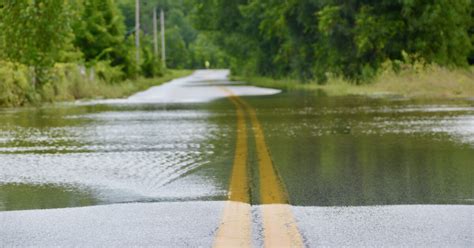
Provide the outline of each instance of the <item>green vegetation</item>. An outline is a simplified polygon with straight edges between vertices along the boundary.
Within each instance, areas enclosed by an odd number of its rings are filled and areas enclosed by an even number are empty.
[[[326,84],[321,85],[311,81],[303,82],[299,80],[290,78],[282,79],[275,79],[267,77],[257,76],[233,76],[233,80],[249,82],[250,84],[263,87],[272,87],[287,90],[322,90],[329,96],[359,95],[374,96],[397,96],[413,98],[429,98],[433,99],[444,98],[469,98],[474,96],[474,66],[469,69],[458,69],[452,70],[436,65],[430,66],[418,69],[413,68],[405,69],[399,72],[395,72],[392,70],[385,70],[377,75],[370,83],[359,85],[354,84],[347,80],[341,77],[330,77]]]
[[[108,61],[111,67],[120,67],[124,75],[118,75],[117,80],[134,77],[139,74],[138,68],[135,60],[134,53],[135,49],[132,41],[126,38],[126,31],[124,22],[124,18],[117,6],[113,0],[83,0],[83,4],[77,4],[78,16],[74,26],[75,34],[75,46],[82,52],[85,62],[90,65],[94,65],[99,61]]]
[[[330,0],[292,0],[284,1],[262,0],[157,0],[141,1],[141,30],[135,30],[135,0],[3,0],[0,6],[0,105],[16,106],[36,102],[93,97],[92,92],[101,97],[121,95],[97,90],[97,87],[112,90],[132,82],[140,85],[142,78],[157,78],[167,74],[166,69],[231,68],[233,75],[249,77],[269,77],[273,79],[268,85],[274,87],[286,81],[302,82],[303,88],[323,88],[333,94],[387,91],[407,95],[433,95],[460,96],[472,95],[472,71],[468,65],[474,63],[474,34],[473,5],[471,0],[378,0],[356,0],[352,1]],[[163,10],[166,16],[166,65],[161,63],[161,54],[155,52],[153,41],[153,10]],[[135,35],[140,35],[140,60],[136,61]]]
[[[114,72],[107,71],[103,72],[100,66],[94,67],[96,72],[92,74],[92,69],[87,69],[76,64],[68,63],[56,63],[53,68],[49,69],[50,78],[47,84],[43,85],[40,91],[34,89],[34,85],[31,84],[33,75],[27,66],[6,62],[0,62],[0,96],[0,106],[21,106],[33,103],[60,101],[66,101],[82,99],[113,98],[119,98],[128,96],[134,93],[171,80],[175,78],[186,76],[191,74],[192,70],[168,70],[163,76],[151,78],[142,77],[124,80],[113,83],[106,77],[113,77]],[[104,65],[106,70],[110,69],[109,65]],[[119,71],[114,73],[122,74]]]
[[[153,13],[153,8],[163,9],[166,17],[165,25],[167,57],[166,63],[169,68],[201,69],[205,67],[205,62],[208,61],[212,68],[229,68],[229,58],[203,33],[195,29],[194,25],[192,12],[199,3],[193,0],[154,0],[142,1],[142,18],[141,16],[143,33],[149,35],[153,34],[153,27],[152,23]],[[118,4],[124,15],[127,30],[133,30],[135,23],[135,0],[117,0]],[[161,46],[161,38],[158,45]]]
[[[142,1],[141,20],[142,29],[137,32],[134,26],[135,0],[86,0],[70,1],[56,0],[20,1],[6,0],[0,3],[0,106],[20,106],[35,103],[91,98],[122,97],[175,77],[189,74],[188,68],[203,68],[206,61],[210,61],[213,67],[227,67],[227,57],[215,46],[211,45],[203,34],[199,34],[192,26],[188,14],[192,6],[182,1]],[[154,8],[163,8],[167,16],[166,32],[168,45],[167,68],[161,63],[161,54],[156,54],[153,48],[152,12]],[[140,35],[140,61],[136,61],[135,35]]]
[[[70,26],[72,20],[70,6],[61,0],[30,1],[22,0],[20,1],[6,1],[0,9],[0,48],[0,58],[25,65],[31,67],[34,74],[35,74],[33,84],[38,83],[40,87],[48,81],[48,70],[53,66],[55,62],[60,61],[69,57],[67,53],[72,51],[72,47],[69,44],[73,36],[72,30]]]
[[[24,65],[17,65],[10,63],[0,61],[0,106],[20,106],[32,101],[36,94],[30,81],[29,72],[28,67]]]
[[[78,75],[78,78],[70,78],[64,77],[62,80],[61,88],[55,90],[61,94],[55,93],[55,97],[54,101],[64,101],[82,99],[113,98],[120,98],[128,96],[136,92],[142,91],[153,86],[156,86],[176,78],[187,76],[191,74],[193,70],[167,70],[167,73],[160,77],[152,78],[141,77],[134,79],[129,79],[113,84],[109,84],[105,82],[85,80]]]
[[[406,63],[414,62],[429,65],[434,64],[449,68],[467,67],[469,61],[473,62],[473,5],[471,0],[429,0],[425,1],[411,0],[355,0],[351,1],[331,0],[291,0],[285,1],[263,0],[200,0],[195,9],[196,23],[199,29],[211,33],[215,43],[231,56],[233,73],[241,75],[258,75],[279,78],[287,77],[309,81],[314,80],[322,85],[332,76],[341,77],[355,84],[362,84],[372,79],[382,72],[382,65],[389,61],[393,66],[393,70],[397,71]]]

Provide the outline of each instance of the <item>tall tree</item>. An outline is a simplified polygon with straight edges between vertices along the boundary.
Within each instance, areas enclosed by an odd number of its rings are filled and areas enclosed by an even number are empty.
[[[191,11],[194,7],[196,3],[192,0],[150,0],[148,1],[142,1],[141,10],[141,27],[144,35],[148,36],[153,34],[152,21],[154,8],[158,10],[163,9],[166,16],[165,30],[166,36],[167,56],[167,66],[171,68],[193,68],[195,64],[203,65],[204,61],[199,62],[195,61],[198,46],[194,46],[197,41],[198,32],[193,25],[191,18]],[[132,30],[133,26],[134,14],[133,9],[134,7],[131,0],[118,0],[119,6],[125,16],[125,22],[127,26],[127,30]],[[213,66],[226,66],[226,64],[217,64],[227,60],[223,58],[214,61],[217,63]],[[201,49],[199,56],[201,60],[204,57],[209,58],[206,60],[211,60],[211,55],[203,54]],[[206,42],[212,42],[208,38]],[[220,51],[219,56],[224,55]],[[202,38],[200,42],[204,40]],[[218,50],[218,47],[214,47]]]
[[[74,26],[76,37],[75,44],[83,53],[86,61],[94,62],[100,60],[106,60],[110,61],[112,66],[122,66],[126,72],[132,71],[133,63],[129,55],[126,39],[126,32],[124,23],[124,19],[121,12],[117,6],[114,0],[84,0],[81,12],[81,20]]]
[[[235,0],[231,1],[219,0],[199,0],[195,7],[196,25],[200,30],[211,32],[217,44],[233,57],[233,68],[239,73],[252,72],[259,74],[275,76],[296,76],[302,78],[317,78],[323,83],[329,73],[342,76],[355,82],[361,82],[376,75],[384,62],[388,60],[403,60],[404,54],[421,61],[451,67],[466,66],[472,46],[472,16],[473,6],[471,0],[355,0],[351,1],[333,0],[289,0],[285,1],[269,0]]]
[[[73,38],[73,34],[71,28],[71,13],[68,2],[63,0],[45,0],[39,1],[17,0],[5,0],[1,9],[0,18],[1,27],[3,35],[0,49],[7,60],[24,64],[34,68],[37,81],[40,85],[48,80],[48,69],[54,65],[54,63],[60,60],[68,49],[72,49],[70,42]]]

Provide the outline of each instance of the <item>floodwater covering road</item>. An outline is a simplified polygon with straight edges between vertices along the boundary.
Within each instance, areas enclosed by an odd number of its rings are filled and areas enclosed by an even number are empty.
[[[164,246],[169,247],[290,246],[439,246],[473,246],[474,107],[474,102],[466,100],[418,101],[398,98],[326,97],[323,92],[297,91],[284,92],[248,86],[227,80],[228,70],[207,70],[148,90],[126,99],[109,100],[33,108],[0,110],[0,246]]]

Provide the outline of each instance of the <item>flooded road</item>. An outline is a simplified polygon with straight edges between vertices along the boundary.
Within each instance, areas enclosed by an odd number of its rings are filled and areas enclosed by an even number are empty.
[[[375,232],[380,236],[380,244],[426,245],[435,233],[444,233],[434,245],[451,244],[454,239],[462,246],[472,244],[472,217],[474,198],[472,181],[474,174],[474,101],[419,101],[391,98],[343,97],[326,97],[323,92],[293,91],[280,93],[276,90],[248,87],[225,79],[227,71],[200,71],[190,77],[143,92],[124,100],[109,100],[33,108],[0,110],[0,212],[0,222],[16,220],[16,224],[0,226],[0,234],[12,244],[14,227],[33,232],[14,216],[26,215],[35,223],[33,215],[54,218],[70,216],[72,222],[91,213],[108,215],[107,206],[123,214],[127,207],[158,212],[177,217],[166,223],[179,230],[179,220],[196,210],[195,222],[207,223],[204,229],[188,239],[184,235],[177,243],[156,238],[154,244],[183,246],[193,244],[209,245],[217,234],[220,218],[232,188],[233,168],[240,163],[247,176],[243,191],[247,196],[236,199],[249,205],[247,216],[263,220],[248,224],[253,236],[248,241],[256,246],[264,245],[266,204],[289,204],[299,227],[304,245],[378,244],[367,242]],[[270,202],[264,198],[277,187],[283,201]],[[90,206],[104,205],[92,208],[37,211],[16,211]],[[336,235],[329,225],[345,230],[346,236]],[[264,179],[267,170],[275,172],[275,179]],[[384,230],[397,234],[401,239],[392,239]],[[238,160],[239,151],[245,153],[245,159]],[[239,99],[237,104],[231,99],[233,95]],[[359,220],[369,223],[362,228]],[[242,106],[242,112],[239,117],[238,106]],[[136,230],[144,228],[137,222]],[[262,169],[266,162],[270,169]],[[208,237],[198,242],[197,237]],[[387,226],[391,222],[400,226]],[[83,225],[95,225],[93,221]]]

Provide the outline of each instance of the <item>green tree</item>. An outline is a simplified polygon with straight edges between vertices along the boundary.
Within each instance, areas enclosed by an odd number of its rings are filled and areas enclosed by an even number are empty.
[[[154,54],[153,47],[153,42],[152,37],[147,36],[143,36],[141,40],[142,59],[143,61],[141,65],[141,71],[144,76],[150,78],[158,76],[162,76],[163,74],[164,69],[162,64],[161,57]]]
[[[351,1],[333,0],[289,0],[285,1],[269,0],[235,0],[231,1],[221,0],[199,0],[194,9],[196,27],[200,30],[210,32],[216,44],[232,57],[234,72],[253,73],[278,77],[283,76],[291,76],[303,79],[316,78],[323,83],[329,74],[341,76],[358,83],[368,80],[378,73],[383,63],[388,60],[403,60],[405,54],[420,61],[451,67],[466,66],[472,46],[473,6],[471,0],[355,0]]]
[[[36,81],[40,86],[48,81],[48,72],[55,62],[59,61],[64,58],[67,51],[72,49],[70,42],[73,38],[73,34],[71,28],[71,23],[72,17],[68,2],[63,0],[45,0],[39,1],[17,0],[5,0],[1,9],[0,18],[1,28],[2,32],[0,46],[1,53],[5,59],[30,66],[34,69]]]
[[[468,33],[468,28],[471,20],[470,15],[472,8],[469,0],[452,1],[448,0],[413,1],[392,1],[388,0],[376,1],[356,1],[341,3],[334,0],[317,12],[319,23],[319,31],[323,34],[323,38],[316,44],[320,52],[316,56],[321,55],[320,63],[331,72],[342,75],[357,82],[367,79],[375,75],[383,62],[387,60],[403,60],[403,52],[429,63],[435,63],[446,66],[463,66],[467,64],[467,58],[471,45]]]
[[[206,67],[206,61],[208,62],[211,68],[228,68],[229,64],[229,59],[227,55],[221,50],[204,34],[200,33],[195,41],[190,44],[189,52],[190,50],[191,68],[198,68],[202,69]]]
[[[81,18],[76,24],[74,28],[76,36],[75,44],[82,52],[86,61],[92,63],[101,60],[106,60],[110,61],[112,66],[118,66],[122,67],[127,76],[132,76],[136,73],[135,66],[133,59],[128,51],[134,48],[126,41],[126,33],[123,15],[114,0],[84,0],[80,14]]]
[[[167,53],[167,67],[172,68],[194,68],[194,54],[193,50],[199,33],[194,27],[191,13],[196,3],[191,0],[152,0],[141,2],[141,29],[144,35],[144,39],[149,40],[153,33],[153,10],[156,9],[159,15],[160,8],[164,10],[166,18],[165,26]],[[125,22],[127,26],[127,30],[133,30],[135,25],[135,0],[118,0],[119,6],[125,16]],[[212,40],[208,39],[205,41],[212,43]],[[222,58],[218,61],[223,61],[226,59]],[[222,55],[222,51],[216,54]],[[214,47],[218,50],[220,48]]]

